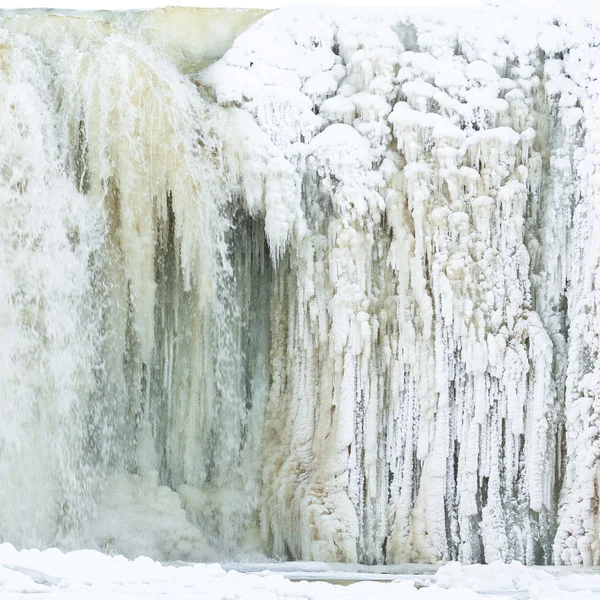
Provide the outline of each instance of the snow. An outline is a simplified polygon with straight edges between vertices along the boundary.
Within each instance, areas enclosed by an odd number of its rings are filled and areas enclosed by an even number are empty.
[[[110,556],[91,550],[83,550],[64,554],[57,549],[18,551],[8,543],[0,546],[0,588],[3,598],[20,598],[40,594],[56,600],[72,598],[87,599],[108,597],[125,599],[170,597],[187,598],[283,600],[287,598],[334,599],[345,600],[377,597],[383,600],[401,597],[410,600],[476,600],[480,598],[578,600],[593,598],[600,594],[600,575],[590,573],[574,574],[566,570],[550,572],[539,569],[525,567],[519,563],[466,566],[451,563],[431,573],[414,570],[414,574],[399,568],[387,575],[364,571],[352,571],[352,564],[340,571],[327,564],[301,563],[221,566],[217,564],[162,564],[143,556],[131,562],[120,556]]]

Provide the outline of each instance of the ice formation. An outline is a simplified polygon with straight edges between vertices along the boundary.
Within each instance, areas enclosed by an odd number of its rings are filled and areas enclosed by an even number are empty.
[[[460,11],[287,9],[278,12],[177,10],[85,15],[6,12],[0,17],[0,296],[0,473],[0,538],[22,546],[90,547],[165,560],[204,560],[235,556],[375,564],[437,561],[591,564],[600,562],[599,320],[600,214],[598,74],[600,23],[582,11],[548,7],[542,14],[488,6]]]

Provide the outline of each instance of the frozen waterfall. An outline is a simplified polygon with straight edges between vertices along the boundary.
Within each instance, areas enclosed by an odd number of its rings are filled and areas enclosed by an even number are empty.
[[[84,13],[0,12],[0,539],[22,547],[92,548],[165,560],[280,559],[368,563],[519,560],[531,564],[598,564],[600,555],[600,18],[559,4],[541,11],[519,12],[519,6],[374,10],[303,7],[274,12],[200,9]]]

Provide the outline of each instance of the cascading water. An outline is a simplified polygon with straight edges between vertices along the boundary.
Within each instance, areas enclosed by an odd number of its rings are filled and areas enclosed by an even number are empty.
[[[543,16],[490,7],[457,11],[338,11],[315,7],[272,12],[180,9],[110,14],[3,13],[0,25],[0,539],[21,546],[91,547],[166,560],[267,557],[371,563],[518,560],[530,563],[590,564],[599,561],[598,322],[598,102],[597,63],[600,26],[584,14],[548,8]]]

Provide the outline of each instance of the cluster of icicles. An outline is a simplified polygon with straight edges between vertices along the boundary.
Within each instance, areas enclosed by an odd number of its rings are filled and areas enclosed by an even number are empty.
[[[314,8],[271,13],[240,36],[222,59],[205,69],[190,25],[189,46],[164,32],[191,17],[165,12],[86,16],[6,15],[0,23],[0,536],[18,545],[82,547],[185,560],[262,556],[307,560],[377,563],[518,560],[529,563],[597,563],[600,388],[600,202],[600,92],[593,65],[600,62],[600,30],[585,20],[529,19],[483,8],[467,26],[460,15],[332,12]],[[236,31],[248,25],[238,14],[196,12],[196,19],[236,20]]]

